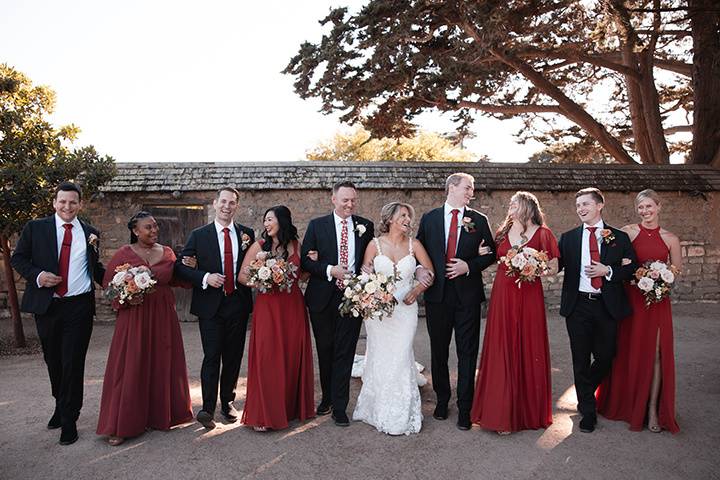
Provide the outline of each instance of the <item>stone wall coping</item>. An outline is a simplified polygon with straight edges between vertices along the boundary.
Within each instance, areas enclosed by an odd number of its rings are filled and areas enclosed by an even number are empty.
[[[183,163],[117,163],[118,175],[101,190],[108,193],[123,192],[163,192],[214,191],[228,184],[242,190],[302,190],[327,189],[340,179],[348,179],[363,189],[407,189],[434,190],[443,189],[445,178],[453,172],[462,171],[472,174],[476,180],[475,189],[486,192],[523,190],[561,192],[574,191],[589,186],[594,186],[604,191],[634,192],[647,188],[663,191],[680,191],[701,194],[705,192],[720,191],[720,170],[707,166],[683,165],[652,165],[496,163],[406,162],[353,162],[297,161],[293,162],[205,162]]]

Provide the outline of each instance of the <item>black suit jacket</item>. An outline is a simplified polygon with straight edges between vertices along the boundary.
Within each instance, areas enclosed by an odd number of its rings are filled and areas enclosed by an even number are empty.
[[[311,274],[305,294],[306,304],[311,312],[319,312],[325,309],[337,287],[335,279],[328,281],[327,276],[327,266],[338,264],[338,250],[337,237],[333,214],[310,220],[303,241],[301,251],[301,265],[303,269]],[[355,248],[355,274],[359,273],[361,268],[365,250],[374,236],[374,226],[372,222],[362,217],[353,215],[352,219],[354,226]],[[313,261],[307,257],[307,253],[312,250],[318,251],[318,261]],[[360,235],[357,228],[360,224],[366,228],[364,233]]]
[[[474,225],[473,229],[460,228],[460,235],[455,256],[467,262],[470,270],[468,275],[458,277],[454,280],[461,303],[466,304],[485,301],[485,296],[482,275],[482,271],[495,262],[495,245],[487,217],[479,211],[466,207],[464,216],[469,218]],[[446,263],[445,259],[446,251],[446,242],[444,228],[444,206],[426,213],[421,217],[417,238],[423,245],[430,256],[435,272],[435,279],[433,285],[424,292],[425,301],[440,303],[444,295],[444,289],[449,280],[445,277]],[[484,245],[491,249],[491,253],[482,256],[478,255],[479,244],[484,240]],[[458,222],[462,224],[461,217]]]
[[[215,224],[214,222],[192,231],[183,249],[176,262],[174,271],[178,278],[191,283],[193,287],[193,291],[190,310],[191,314],[195,315],[201,318],[211,318],[216,314],[225,294],[222,288],[214,288],[208,285],[206,289],[202,289],[202,282],[206,273],[216,273],[223,274],[224,269]],[[237,278],[247,250],[254,241],[254,231],[238,223],[234,223],[235,230],[237,235],[238,253],[237,265],[235,273]],[[236,298],[248,312],[252,312],[252,296],[251,289],[236,282],[238,292]],[[182,264],[182,256],[194,256],[197,260],[197,267],[193,269]],[[242,237],[244,233],[251,239],[243,249]]]
[[[11,265],[26,279],[26,288],[22,299],[21,310],[28,313],[43,314],[47,312],[52,300],[54,288],[42,287],[37,287],[37,277],[43,270],[57,275],[59,271],[59,257],[55,219],[55,215],[40,219],[32,220],[25,225],[11,258]],[[94,247],[88,243],[89,237],[92,233],[99,238],[99,233],[95,228],[84,222],[80,221],[84,234],[87,247],[87,261],[89,273],[91,280],[91,291],[94,291],[94,281],[101,285],[105,270],[99,259],[99,242]]]
[[[611,281],[602,276],[603,283],[601,288],[602,300],[613,319],[619,320],[631,314],[632,310],[626,297],[623,282],[630,280],[637,267],[636,257],[628,235],[622,231],[606,225],[605,228],[613,232],[615,239],[608,244],[602,240],[600,248],[600,262],[611,267],[613,271]],[[565,269],[561,300],[560,315],[567,317],[572,314],[577,300],[579,289],[582,248],[583,225],[576,228],[562,234],[559,240],[559,247],[561,255],[559,262],[559,270]],[[631,259],[631,263],[623,267],[622,262],[623,258]]]

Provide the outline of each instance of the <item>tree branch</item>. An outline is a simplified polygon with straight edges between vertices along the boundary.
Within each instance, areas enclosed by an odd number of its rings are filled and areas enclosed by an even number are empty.
[[[491,113],[510,114],[533,113],[553,113],[562,114],[563,112],[558,104],[549,105],[535,104],[501,105],[496,105],[462,100],[457,103],[460,108],[471,108]]]
[[[676,133],[687,132],[691,132],[693,127],[692,123],[691,125],[680,125],[669,127],[664,129],[664,133],[667,135],[671,135]]]
[[[687,77],[692,77],[692,64],[680,61],[675,60],[659,59],[655,58],[653,62],[655,67],[674,72]]]

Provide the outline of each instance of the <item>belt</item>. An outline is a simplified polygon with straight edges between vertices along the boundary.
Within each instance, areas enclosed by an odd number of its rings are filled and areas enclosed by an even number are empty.
[[[92,290],[81,294],[71,296],[57,297],[53,297],[51,301],[58,303],[65,303],[86,298],[94,295],[94,292]]]
[[[599,300],[603,297],[601,293],[588,292],[578,292],[578,297],[583,299],[586,300],[590,300],[592,301]]]

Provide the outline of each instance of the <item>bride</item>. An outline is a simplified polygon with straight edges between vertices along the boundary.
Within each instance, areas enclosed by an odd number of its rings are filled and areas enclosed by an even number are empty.
[[[411,236],[411,224],[415,214],[411,205],[393,201],[382,208],[379,230],[382,235],[369,244],[364,256],[363,269],[391,275],[396,270],[402,278],[396,285],[395,296],[398,302],[391,316],[380,319],[366,319],[367,346],[362,386],[353,415],[353,419],[363,421],[376,427],[379,431],[393,435],[416,433],[420,431],[422,421],[421,400],[416,376],[417,372],[414,358],[413,343],[418,321],[417,297],[426,288],[414,281],[416,267],[418,262],[425,268],[432,271],[432,263],[422,244]]]

